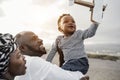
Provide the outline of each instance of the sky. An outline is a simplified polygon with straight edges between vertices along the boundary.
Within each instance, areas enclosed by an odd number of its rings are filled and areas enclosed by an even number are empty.
[[[91,13],[89,8],[80,5],[74,4],[73,6],[69,6],[68,1],[69,0],[0,0],[0,33],[10,33],[14,35],[15,35],[19,32],[24,31],[32,31],[36,33],[40,38],[42,38],[44,43],[48,44],[48,43],[52,44],[56,38],[57,36],[61,34],[57,29],[57,21],[60,15],[61,15],[64,13],[70,13],[76,21],[77,29],[81,29],[83,30],[88,28],[91,24],[90,17]],[[120,9],[117,9],[120,7],[119,2],[120,4],[120,0],[104,0],[104,4],[108,3],[107,4],[107,7],[104,13],[103,18],[101,24],[100,24],[95,36],[91,38],[85,40],[85,44],[99,44],[106,43],[120,44],[120,21]],[[92,0],[84,0],[87,1],[92,2]]]

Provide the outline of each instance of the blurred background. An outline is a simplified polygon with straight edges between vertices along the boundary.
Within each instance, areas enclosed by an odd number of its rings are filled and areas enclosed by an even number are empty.
[[[69,0],[0,0],[0,33],[10,33],[14,35],[22,31],[29,30],[34,32],[41,38],[42,38],[44,43],[48,50],[49,48],[50,50],[51,45],[54,41],[56,37],[60,34],[61,34],[57,29],[57,21],[60,15],[61,15],[64,13],[70,13],[74,18],[76,22],[77,28],[78,29],[83,29],[81,30],[87,29],[90,25],[91,24],[90,17],[91,13],[89,8],[75,4],[73,6],[69,6],[68,1]],[[120,7],[119,2],[120,4],[120,0],[104,0],[104,4],[108,4],[105,12],[104,13],[103,21],[102,22],[99,27],[95,36],[91,38],[85,40],[85,45],[87,52],[96,53],[101,53],[106,54],[104,53],[111,54],[120,55],[120,30],[120,9],[117,9]],[[92,0],[84,0],[87,1],[92,2]]]

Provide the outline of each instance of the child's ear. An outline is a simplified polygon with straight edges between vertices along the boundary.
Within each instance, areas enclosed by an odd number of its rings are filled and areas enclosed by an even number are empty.
[[[59,26],[58,29],[60,32],[64,32],[63,31]]]

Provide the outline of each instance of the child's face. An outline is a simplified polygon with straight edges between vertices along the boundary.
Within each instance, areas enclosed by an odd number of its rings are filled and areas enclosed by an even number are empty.
[[[76,30],[76,25],[74,20],[72,16],[67,15],[67,16],[62,17],[60,23],[59,22],[60,30],[66,35],[72,35]]]

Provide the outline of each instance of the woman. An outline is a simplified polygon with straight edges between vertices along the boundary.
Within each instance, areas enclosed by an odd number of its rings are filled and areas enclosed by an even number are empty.
[[[26,64],[25,57],[22,55],[21,54],[15,42],[14,41],[13,37],[11,36],[13,35],[7,34],[0,34],[0,80],[14,80],[15,76],[20,75],[24,75],[26,73],[26,69],[25,64]]]

